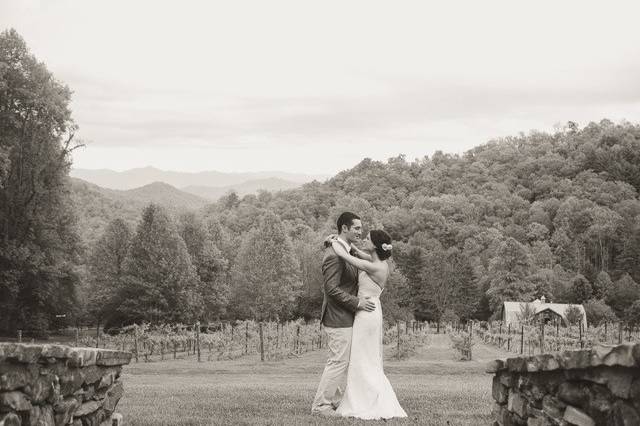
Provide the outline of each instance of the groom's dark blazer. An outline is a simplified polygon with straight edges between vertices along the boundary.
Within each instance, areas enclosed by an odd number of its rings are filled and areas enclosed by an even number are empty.
[[[354,316],[358,306],[358,298],[356,297],[358,289],[358,269],[346,262],[337,255],[332,247],[330,246],[325,249],[322,266],[322,270],[324,282],[323,289],[324,296],[320,320],[324,326],[337,328],[352,327],[354,320]]]

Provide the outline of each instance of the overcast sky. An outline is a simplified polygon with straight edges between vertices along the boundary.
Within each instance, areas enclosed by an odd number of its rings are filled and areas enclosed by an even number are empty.
[[[436,150],[459,153],[494,138],[535,130],[553,130],[554,125],[572,120],[582,125],[602,119],[640,121],[640,2],[524,1],[315,1],[118,1],[0,0],[0,29],[15,28],[42,62],[74,91],[72,109],[86,147],[74,155],[74,167],[122,170],[149,165],[168,170],[281,171],[330,174],[352,167],[366,156],[380,161],[402,153],[410,159],[431,155]]]

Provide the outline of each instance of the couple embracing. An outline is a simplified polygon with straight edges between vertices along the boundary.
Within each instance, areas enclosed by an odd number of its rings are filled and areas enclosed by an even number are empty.
[[[354,417],[364,419],[384,419],[407,416],[398,401],[394,391],[383,370],[383,327],[380,297],[389,276],[389,266],[386,261],[391,255],[391,240],[388,234],[381,230],[372,230],[359,248],[355,246],[362,234],[362,224],[359,216],[345,211],[337,220],[338,235],[329,240],[330,244],[325,250],[322,267],[324,283],[324,297],[321,315],[321,320],[328,337],[329,356],[312,405],[312,413],[327,416]]]

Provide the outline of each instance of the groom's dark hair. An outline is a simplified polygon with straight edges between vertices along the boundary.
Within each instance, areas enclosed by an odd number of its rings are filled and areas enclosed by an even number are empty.
[[[360,220],[359,216],[353,213],[349,212],[343,212],[338,218],[337,223],[337,227],[338,233],[340,233],[342,229],[342,225],[346,225],[349,229],[352,225],[354,220]]]

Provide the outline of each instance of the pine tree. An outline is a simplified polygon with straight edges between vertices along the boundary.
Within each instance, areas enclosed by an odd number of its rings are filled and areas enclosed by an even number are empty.
[[[527,278],[531,269],[531,263],[530,256],[525,246],[512,238],[507,238],[499,247],[495,257],[491,260],[489,269],[490,285],[487,294],[490,298],[492,308],[495,313],[504,301],[511,301],[528,302],[533,298],[534,286]]]
[[[122,302],[118,309],[123,323],[144,321],[161,322],[192,322],[200,316],[202,303],[197,291],[198,278],[184,242],[178,233],[176,226],[163,208],[155,204],[150,204],[144,211],[131,245],[131,254],[126,266],[127,278],[123,287]]]

